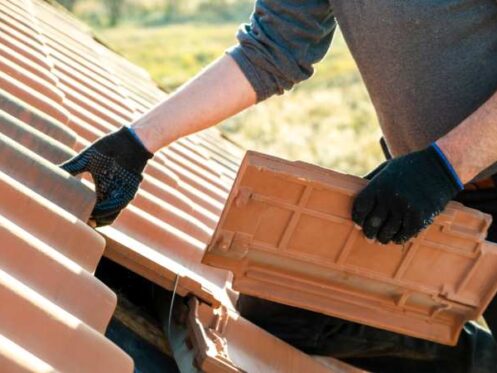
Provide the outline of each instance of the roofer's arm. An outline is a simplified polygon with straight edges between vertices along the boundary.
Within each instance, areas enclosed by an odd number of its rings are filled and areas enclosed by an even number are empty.
[[[151,152],[155,152],[176,140],[187,135],[212,126],[229,117],[256,103],[256,93],[236,63],[231,57],[226,55],[215,62],[195,78],[179,89],[163,102],[135,122],[132,127],[143,143]]]
[[[102,138],[61,166],[73,175],[86,171],[91,173],[96,185],[97,201],[92,217],[98,226],[112,223],[119,213],[133,198],[138,188],[143,170],[154,152],[179,138],[212,126],[246,108],[275,94],[280,94],[289,89],[295,84],[310,77],[314,71],[312,65],[322,59],[329,47],[336,24],[331,12],[328,0],[258,0],[249,25],[245,25],[238,33],[239,44],[218,60],[133,124],[131,130],[124,128]]]
[[[357,197],[354,204],[352,216],[354,221],[361,226],[366,236],[384,243],[391,241],[402,243],[408,240],[430,224],[433,218],[443,210],[448,203],[462,189],[464,184],[470,181],[482,171],[497,161],[497,94],[494,94],[486,103],[454,129],[426,149],[403,156],[388,162],[380,172],[374,176],[368,185]]]

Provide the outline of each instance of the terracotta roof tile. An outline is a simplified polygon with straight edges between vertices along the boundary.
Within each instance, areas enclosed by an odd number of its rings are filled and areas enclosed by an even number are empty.
[[[91,230],[88,226],[68,212],[4,173],[0,171],[0,183],[2,190],[0,197],[0,211],[3,217],[7,218],[13,223],[22,228],[79,265],[88,272],[94,272],[104,250],[104,241],[102,237]],[[70,235],[56,234],[60,231],[72,233]]]
[[[67,123],[69,120],[69,113],[61,104],[61,102],[55,101],[50,97],[55,90],[51,87],[47,86],[43,90],[39,91],[31,87],[31,83],[26,75],[21,75],[22,79],[17,80],[0,70],[0,82],[2,89],[15,96],[20,98],[25,102],[57,120],[63,123]]]
[[[324,361],[313,358],[295,349],[236,314],[229,311],[216,310],[193,298],[189,303],[189,313],[187,321],[188,334],[184,334],[182,341],[179,335],[181,331],[175,331],[176,338],[172,347],[179,366],[186,371],[190,371],[195,367],[206,373],[239,373],[243,372],[258,373],[278,373],[282,372],[295,373],[305,372],[322,373],[328,372],[341,373],[360,373],[364,371],[352,367],[329,357]]]
[[[50,364],[56,371],[106,371],[119,368],[124,372],[132,371],[132,361],[102,336],[116,305],[116,297],[111,291],[92,275],[103,252],[105,241],[78,218],[87,219],[94,200],[93,194],[72,177],[68,178],[54,166],[37,159],[28,151],[22,154],[22,147],[11,146],[7,157],[12,164],[19,167],[14,173],[2,165],[0,176],[0,238],[4,244],[0,259],[0,297],[3,305],[0,317],[0,331],[5,340],[0,349],[0,355],[7,360],[12,367],[26,364],[26,354],[33,355],[33,364],[38,368],[27,371],[35,371],[43,365],[40,361]],[[65,199],[64,204],[60,199],[56,205],[35,192],[56,189],[61,186],[67,188],[67,194],[57,196]],[[31,176],[44,166],[44,178],[27,181],[20,176]],[[34,160],[30,165],[19,154]],[[2,146],[2,151],[9,145],[7,140]],[[21,362],[12,355],[15,351]],[[65,206],[72,214],[58,206]],[[102,353],[109,354],[104,360]],[[43,186],[38,182],[43,179]]]
[[[108,373],[106,372],[131,372],[133,365],[131,359],[109,341],[101,334],[85,324],[80,320],[24,284],[3,270],[0,270],[0,299],[2,299],[2,306],[0,310],[0,329],[4,337],[13,342],[43,361],[48,363],[58,371],[70,372],[85,371]]]
[[[7,113],[61,143],[69,147],[74,147],[77,140],[77,136],[75,132],[62,123],[49,116],[43,112],[31,106],[17,97],[12,95],[0,88],[0,104],[3,112]]]
[[[484,240],[491,218],[487,215],[452,202],[427,230],[404,245],[386,245],[368,241],[349,219],[353,197],[364,185],[364,179],[338,173],[300,162],[289,162],[249,151],[244,161],[218,227],[203,262],[234,271],[234,289],[251,295],[409,335],[447,344],[455,344],[464,322],[478,318],[497,291],[497,275],[493,269],[497,263],[497,245]]]
[[[87,271],[82,270],[80,266],[70,260],[60,252],[29,232],[9,221],[10,216],[0,216],[0,235],[5,246],[0,259],[0,267],[45,298],[57,304],[99,332],[103,333],[116,305],[116,299],[114,294]],[[78,248],[80,252],[84,247],[80,245]],[[103,250],[103,241],[100,246]],[[95,312],[96,308],[100,312]]]
[[[4,134],[18,143],[30,149],[44,158],[54,163],[59,163],[71,157],[75,153],[72,149],[46,135],[46,134],[18,119],[4,111],[0,111],[0,132]]]

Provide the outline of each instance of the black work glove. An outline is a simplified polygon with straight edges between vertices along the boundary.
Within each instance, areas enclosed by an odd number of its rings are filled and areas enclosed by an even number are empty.
[[[385,168],[389,161],[388,159],[387,161],[385,161],[379,165],[373,170],[364,176],[362,177],[367,180],[371,180]]]
[[[379,242],[386,244],[392,241],[398,244],[403,244],[433,222],[434,217],[440,213],[448,203],[463,187],[451,165],[437,146],[433,143],[428,148],[388,161],[373,177],[367,186],[359,193],[354,202],[352,212],[352,220],[362,227],[365,236],[371,239],[376,238]]]
[[[153,155],[143,145],[128,128],[124,127],[119,130],[101,138],[85,149],[78,155],[62,164],[60,167],[74,176],[83,172],[89,172],[95,184],[97,198],[97,202],[92,212],[91,218],[97,226],[110,225],[117,217],[120,211],[127,206],[134,197],[143,178],[142,174],[147,162]]]

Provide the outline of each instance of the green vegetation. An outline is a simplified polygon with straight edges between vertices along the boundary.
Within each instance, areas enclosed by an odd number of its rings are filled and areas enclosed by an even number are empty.
[[[253,0],[45,0],[51,2],[57,2],[76,14],[79,18],[95,27],[114,27],[119,24],[127,24],[132,23],[143,26],[162,25],[168,23],[206,22],[217,23],[239,21],[247,16],[253,7]]]
[[[221,124],[220,128],[232,139],[245,148],[253,149],[291,159],[297,159],[356,174],[362,174],[373,168],[382,158],[378,140],[380,135],[373,109],[359,74],[341,35],[338,32],[328,55],[316,68],[316,74],[309,80],[301,84],[292,91],[281,97],[275,97]],[[237,0],[244,4],[244,11],[237,10],[237,18],[227,11],[218,20],[208,7],[185,9],[172,20],[166,22],[158,12],[144,12],[139,20],[135,17],[122,22],[115,28],[97,27],[97,34],[107,45],[147,70],[163,89],[170,91],[191,77],[224,52],[228,48],[236,43],[235,34],[239,23],[248,19],[247,1]],[[81,0],[76,10],[87,20],[92,18],[90,4],[96,2]],[[227,4],[231,0],[217,0],[214,2]]]
[[[155,81],[166,91],[172,90],[187,80],[220,55],[226,48],[235,43],[234,33],[238,27],[234,24],[221,24],[213,26],[209,26],[198,24],[184,23],[186,24],[173,24],[169,26],[146,28],[131,26],[126,26],[101,30],[98,35],[108,45],[135,63],[147,69]]]

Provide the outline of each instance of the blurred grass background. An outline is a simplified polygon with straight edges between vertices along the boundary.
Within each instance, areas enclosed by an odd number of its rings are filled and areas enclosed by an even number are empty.
[[[226,135],[246,149],[252,149],[294,160],[303,160],[345,172],[362,175],[379,163],[382,157],[378,141],[380,134],[373,108],[354,62],[339,31],[329,52],[323,61],[317,65],[315,75],[283,96],[274,97],[221,124],[220,128]],[[64,5],[94,29],[97,36],[111,48],[147,70],[162,89],[170,92],[194,75],[236,42],[235,36],[238,26],[243,22],[247,22],[253,6],[252,0],[61,0]]]

